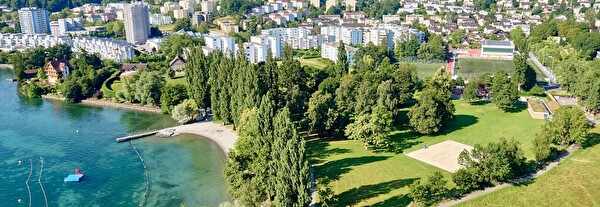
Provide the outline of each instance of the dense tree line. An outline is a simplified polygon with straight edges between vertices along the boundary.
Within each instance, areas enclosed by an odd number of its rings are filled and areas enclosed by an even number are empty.
[[[533,150],[537,161],[543,162],[556,157],[558,149],[566,147],[572,144],[585,144],[585,143],[589,137],[589,131],[592,127],[588,122],[582,110],[576,107],[561,107],[553,113],[552,120],[544,123],[533,141]]]

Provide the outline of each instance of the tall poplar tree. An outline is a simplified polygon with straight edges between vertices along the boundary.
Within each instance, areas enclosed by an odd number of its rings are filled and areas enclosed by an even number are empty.
[[[209,76],[209,71],[206,64],[206,59],[201,48],[202,47],[194,47],[191,51],[185,66],[186,76],[186,80],[188,84],[188,88],[189,96],[197,103],[199,107],[205,108],[210,106],[209,86],[208,82]]]
[[[342,41],[339,42],[337,57],[336,66],[336,71],[338,76],[341,77],[345,74],[348,73],[348,69],[349,65],[347,56],[346,52],[347,53],[344,42]]]

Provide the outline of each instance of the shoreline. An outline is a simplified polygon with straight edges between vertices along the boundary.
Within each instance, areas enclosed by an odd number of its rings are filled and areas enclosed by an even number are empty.
[[[232,130],[218,124],[211,122],[198,122],[194,123],[185,125],[181,125],[164,129],[162,130],[175,129],[175,133],[180,134],[189,134],[198,135],[214,142],[220,147],[225,154],[226,158],[229,151],[234,148],[234,144],[238,137]]]
[[[108,107],[127,110],[132,110],[146,112],[161,114],[162,114],[162,112],[160,108],[145,106],[130,104],[119,103],[115,103],[108,101],[98,100],[86,99],[79,102],[82,104],[90,106],[103,107]],[[42,99],[46,99],[64,101],[64,98],[55,96],[56,95],[42,95]]]
[[[233,130],[212,122],[197,122],[192,124],[180,125],[166,128],[161,130],[175,129],[176,134],[191,134],[203,137],[217,144],[222,150],[226,158],[230,149],[234,149],[234,144],[238,137]],[[108,107],[127,110],[131,110],[161,114],[163,113],[159,108],[143,106],[118,103],[113,103],[108,101],[96,100],[82,100],[81,103],[85,105],[100,107]],[[52,95],[43,95],[42,98],[46,99],[64,101],[64,98],[59,97]]]
[[[11,70],[13,69],[13,65],[11,64],[0,64],[0,68],[12,69]]]

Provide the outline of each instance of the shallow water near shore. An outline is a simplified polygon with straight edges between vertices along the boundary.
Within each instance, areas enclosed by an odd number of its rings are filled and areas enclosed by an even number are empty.
[[[46,206],[45,193],[49,206],[137,206],[143,201],[146,206],[178,206],[182,204],[189,206],[215,206],[229,199],[222,174],[225,157],[220,148],[213,142],[194,135],[182,135],[176,138],[161,139],[152,137],[135,140],[133,144],[141,154],[147,166],[150,183],[147,200],[142,198],[146,188],[143,165],[129,143],[116,143],[114,139],[129,133],[172,126],[174,123],[169,116],[132,111],[87,106],[79,104],[67,104],[57,101],[38,99],[30,99],[17,95],[16,83],[3,81],[13,76],[10,70],[0,69],[0,141],[0,175],[2,182],[0,189],[0,206],[28,206],[30,199],[26,182],[29,176],[29,186],[31,193],[32,206]],[[64,177],[73,172],[78,167],[85,175],[81,183],[63,183]],[[40,156],[44,158],[43,169],[40,160]],[[38,182],[39,177],[43,190]],[[16,202],[20,198],[22,203]]]

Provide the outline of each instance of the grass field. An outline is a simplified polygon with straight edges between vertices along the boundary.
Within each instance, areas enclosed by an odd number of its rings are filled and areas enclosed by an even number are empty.
[[[458,75],[464,78],[479,77],[485,73],[489,73],[492,75],[499,70],[503,70],[509,74],[510,74],[514,71],[514,67],[513,60],[498,60],[478,59],[464,58],[460,58],[456,60],[458,69],[456,71]],[[537,75],[537,81],[545,81],[546,75],[541,72],[531,61],[528,61],[529,65],[534,69]]]
[[[185,75],[183,74],[179,75],[177,75],[172,79],[168,77],[166,77],[166,83],[167,85],[171,85],[180,84],[188,86],[187,85],[187,81],[186,83]]]
[[[305,65],[313,67],[318,69],[322,69],[326,67],[328,63],[328,62],[332,64],[334,62],[331,62],[328,60],[321,58],[312,58],[308,59],[301,59],[299,60],[301,64],[302,65],[304,66]]]
[[[160,31],[173,31],[173,30],[175,27],[176,26],[172,24],[170,25],[159,25],[158,27]]]
[[[572,156],[561,162],[560,166],[553,169],[531,182],[505,188],[460,204],[457,206],[521,206],[525,207],[536,206],[600,206],[600,170],[600,145],[597,145],[577,151]],[[600,127],[594,128],[596,143],[600,138]]]
[[[457,72],[459,76],[468,78],[473,77],[478,77],[486,73],[494,74],[497,70],[503,70],[509,74],[514,71],[514,66],[512,60],[497,60],[477,59],[465,58],[457,59],[457,65],[458,69]]]
[[[424,63],[414,62],[410,62],[410,64],[415,65],[417,68],[417,73],[419,78],[422,79],[428,77],[432,77],[439,68],[443,68],[446,67],[446,63]]]
[[[366,150],[361,145],[350,140],[323,142],[325,141],[313,141],[308,143],[308,153],[315,171],[318,182],[330,186],[335,193],[339,201],[332,206],[404,206],[411,201],[407,196],[409,184],[436,171],[443,172],[446,177],[450,179],[448,172],[408,157],[402,153],[413,151],[421,148],[423,144],[430,145],[444,141],[449,139],[469,145],[480,144],[486,144],[493,141],[498,141],[500,137],[513,138],[519,141],[527,157],[532,158],[531,143],[534,135],[544,121],[531,119],[524,106],[517,112],[511,113],[504,113],[491,104],[470,105],[462,101],[455,101],[456,107],[456,118],[449,125],[448,129],[435,136],[418,136],[407,130],[397,130],[391,136],[395,148],[394,152],[374,152]]]

